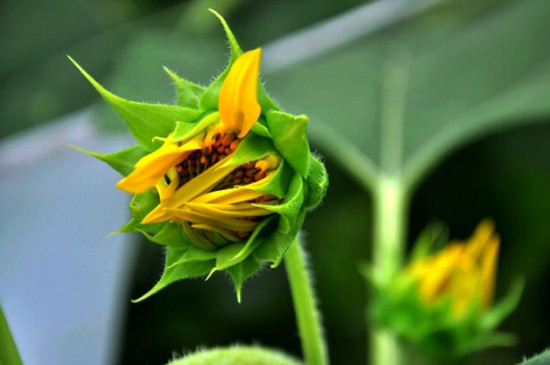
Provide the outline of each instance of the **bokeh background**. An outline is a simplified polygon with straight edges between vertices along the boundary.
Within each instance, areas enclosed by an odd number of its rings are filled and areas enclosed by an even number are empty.
[[[273,96],[292,112],[317,115],[335,128],[361,128],[362,109],[378,100],[369,96],[369,81],[376,78],[362,65],[378,61],[395,44],[403,44],[408,27],[427,29],[411,41],[428,49],[443,43],[461,42],[467,45],[449,59],[449,70],[476,57],[479,47],[491,52],[491,38],[511,45],[493,66],[496,73],[487,78],[482,68],[471,68],[471,75],[458,86],[463,89],[499,91],[510,86],[499,82],[510,75],[524,59],[549,74],[550,7],[537,0],[536,20],[526,11],[512,11],[519,1],[381,0],[375,2],[345,1],[236,0],[226,1],[125,0],[111,1],[25,0],[0,2],[0,298],[26,364],[159,364],[197,348],[238,343],[257,343],[300,356],[300,347],[284,268],[265,269],[244,286],[243,304],[237,304],[229,279],[220,274],[205,282],[199,279],[178,283],[140,304],[129,303],[153,285],[162,271],[162,249],[136,236],[105,236],[125,222],[129,197],[113,188],[118,177],[105,166],[67,147],[68,143],[106,152],[130,145],[131,141],[122,123],[66,59],[67,53],[81,63],[95,78],[115,93],[131,100],[172,102],[176,96],[161,66],[166,65],[188,79],[205,84],[224,68],[228,52],[219,22],[205,9],[213,7],[225,16],[244,49],[264,47],[262,76]],[[485,350],[465,362],[469,364],[513,364],[550,346],[550,226],[550,114],[547,109],[539,108],[536,112],[510,116],[509,128],[481,135],[449,154],[416,188],[408,215],[410,243],[428,223],[438,220],[448,224],[451,237],[467,238],[482,217],[492,217],[502,238],[497,295],[505,293],[512,281],[520,277],[527,283],[521,304],[501,328],[519,335],[516,347]],[[363,321],[368,294],[358,266],[369,259],[372,233],[371,198],[333,156],[339,153],[314,138],[311,146],[324,157],[330,176],[330,189],[323,205],[307,217],[304,230],[333,364],[364,363],[367,356],[367,330]],[[483,26],[506,16],[505,39],[487,37],[483,46],[468,47],[484,36]],[[424,85],[424,93],[450,95],[446,78]],[[522,97],[528,98],[539,89],[523,88]],[[463,102],[459,98],[448,105],[450,109]],[[549,85],[550,79],[540,78],[540,84]]]

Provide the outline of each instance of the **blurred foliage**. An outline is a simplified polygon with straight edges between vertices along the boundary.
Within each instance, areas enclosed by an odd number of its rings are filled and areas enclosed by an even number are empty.
[[[381,87],[392,70],[409,74],[401,106],[407,116],[403,148],[399,153],[399,166],[407,166],[427,138],[440,133],[439,127],[459,123],[458,133],[469,132],[470,145],[460,147],[454,140],[435,146],[449,156],[437,167],[435,159],[417,170],[434,172],[419,185],[411,203],[408,242],[412,242],[429,221],[440,219],[449,225],[451,237],[468,237],[472,227],[483,217],[493,217],[502,240],[497,297],[508,289],[509,282],[521,275],[526,281],[524,296],[517,311],[504,324],[502,330],[519,334],[517,347],[487,350],[469,359],[469,364],[511,364],[548,346],[550,296],[546,289],[550,274],[550,173],[548,95],[550,75],[549,10],[547,1],[473,1],[451,2],[297,65],[262,76],[274,98],[293,112],[310,115],[312,135],[318,139],[317,149],[326,156],[332,185],[323,206],[308,217],[305,230],[333,363],[363,363],[366,356],[366,331],[362,321],[367,292],[356,265],[367,259],[371,242],[371,198],[350,177],[350,168],[344,168],[339,151],[326,148],[327,132],[315,127],[325,123],[351,146],[367,154],[376,167],[381,161],[379,140]],[[196,82],[204,83],[225,65],[223,33],[216,23],[205,10],[199,17],[202,5],[216,7],[216,2],[130,1],[65,1],[25,0],[0,3],[0,47],[4,54],[0,67],[0,138],[99,100],[95,93],[72,68],[64,54],[69,53],[109,89],[128,99],[170,102],[174,100],[162,64]],[[175,353],[191,351],[200,345],[221,346],[236,343],[258,343],[299,355],[299,344],[284,270],[265,270],[244,287],[243,304],[237,305],[230,283],[221,275],[206,282],[199,280],[178,284],[146,302],[129,306],[119,364],[163,363]],[[252,48],[355,6],[359,1],[242,1],[224,13],[244,49]],[[158,279],[162,267],[160,247],[138,241],[141,251],[132,286],[132,298],[137,298]],[[112,112],[104,109],[97,114],[102,126],[123,126]],[[485,137],[495,122],[519,126]],[[473,124],[488,122],[478,131]]]
[[[3,122],[0,127],[0,138],[59,116],[82,108],[97,100],[96,94],[89,88],[82,88],[82,80],[75,76],[75,70],[67,66],[66,53],[81,61],[88,71],[100,80],[112,73],[118,60],[126,54],[127,46],[144,33],[163,33],[167,38],[181,36],[186,40],[198,35],[220,42],[224,42],[223,33],[219,31],[215,18],[205,10],[210,7],[223,11],[225,16],[234,15],[230,22],[244,44],[259,45],[361,3],[361,0],[327,1],[303,0],[297,3],[290,0],[266,0],[259,2],[248,0],[204,0],[188,1],[166,0],[159,1],[145,0],[119,0],[115,1],[67,0],[24,0],[0,2],[0,48],[3,56],[0,65],[0,118]],[[176,49],[187,56],[194,51],[210,47],[206,44],[197,49],[179,42]],[[159,62],[146,70],[161,70]],[[203,67],[203,74],[211,75],[213,70]],[[224,57],[216,46],[211,48],[220,57]],[[192,71],[185,74],[191,78],[195,76]],[[220,70],[224,62],[218,64]],[[152,89],[162,89],[151,85]]]
[[[465,142],[509,124],[524,123],[550,113],[550,46],[545,37],[549,30],[550,14],[548,2],[543,0],[526,3],[519,1],[501,1],[498,5],[486,6],[473,13],[469,5],[472,1],[449,1],[432,10],[345,45],[298,65],[280,70],[270,75],[269,88],[290,111],[306,110],[311,117],[311,134],[328,147],[338,137],[357,150],[371,174],[385,173],[400,176],[407,188],[412,186],[444,156]],[[347,163],[348,155],[336,150],[329,155],[352,169],[358,165]]]

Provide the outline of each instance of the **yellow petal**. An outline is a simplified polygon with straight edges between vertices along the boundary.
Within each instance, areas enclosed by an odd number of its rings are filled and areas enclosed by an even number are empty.
[[[224,166],[225,162],[228,157],[226,157],[197,176],[187,182],[176,191],[166,202],[168,207],[175,208],[209,191],[222,181],[226,176],[234,170],[238,166]]]
[[[139,194],[153,187],[158,184],[169,169],[180,163],[189,155],[191,151],[202,147],[202,140],[205,136],[198,136],[180,146],[167,138],[162,146],[158,149],[150,154],[145,156],[138,161],[135,165],[134,171],[117,183],[118,188],[133,194]]]
[[[165,211],[165,209],[162,204],[157,205],[146,217],[145,216],[141,222],[141,224],[146,224],[159,223],[168,220],[169,220],[173,217],[170,214]]]
[[[265,195],[265,193],[241,187],[235,187],[237,188],[226,189],[215,191],[210,192],[197,197],[197,198],[192,201],[199,203],[212,203],[229,204],[233,204],[245,202],[253,200]]]
[[[498,236],[495,235],[487,246],[481,260],[482,302],[486,309],[491,305],[496,277],[497,265],[497,260],[500,240]]]
[[[421,294],[426,302],[430,303],[438,299],[440,295],[442,295],[450,279],[450,277],[455,269],[463,254],[463,247],[460,245],[451,245],[434,257],[431,266],[430,274],[424,278],[421,287]]]
[[[253,231],[257,224],[258,223],[248,220],[231,218],[223,216],[212,216],[206,215],[186,209],[173,209],[169,208],[165,210],[173,216],[191,223],[194,224],[206,224],[234,231],[241,231],[248,232]]]
[[[485,219],[479,223],[467,244],[467,251],[471,256],[475,258],[479,258],[483,251],[485,247],[491,238],[494,231],[494,224],[490,219]]]
[[[258,76],[261,53],[261,49],[259,48],[252,51],[249,51],[240,56],[233,64],[221,88],[218,107],[221,121],[228,130],[239,131],[238,137],[243,138],[252,127],[259,117],[261,112],[261,108],[257,100],[257,94]]]
[[[254,206],[250,204],[237,204],[233,205],[229,204],[213,204],[193,203],[189,203],[185,205],[199,213],[211,216],[222,216],[230,218],[243,218],[269,215],[274,213],[266,209]]]

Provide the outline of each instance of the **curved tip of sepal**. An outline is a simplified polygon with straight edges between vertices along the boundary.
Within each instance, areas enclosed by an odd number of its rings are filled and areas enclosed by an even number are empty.
[[[87,73],[81,65],[71,57],[67,55],[68,58],[73,64],[81,73],[92,85],[107,101],[120,99],[119,97],[113,94],[106,89],[94,79],[91,75]]]
[[[211,278],[214,273],[218,271],[218,268],[216,267],[214,267],[208,274],[205,279],[205,281],[207,281]]]
[[[140,297],[136,299],[130,299],[131,303],[135,304],[141,302],[149,297],[153,295],[154,294],[150,291]]]
[[[231,48],[231,63],[233,63],[239,56],[243,54],[242,50],[235,37],[224,18],[217,12],[210,8],[208,10],[218,18],[222,25],[224,29]]]
[[[505,297],[496,303],[487,314],[484,319],[483,324],[485,328],[492,329],[498,326],[509,314],[513,312],[520,302],[524,287],[524,279],[518,279],[513,282]]]
[[[313,155],[309,155],[308,185],[308,195],[306,200],[305,205],[307,209],[311,209],[317,206],[322,200],[326,195],[329,183],[328,174],[324,165],[320,160],[320,159]]]

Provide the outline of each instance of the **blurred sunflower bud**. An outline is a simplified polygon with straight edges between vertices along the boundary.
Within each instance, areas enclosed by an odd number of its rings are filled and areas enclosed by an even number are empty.
[[[442,249],[437,252],[432,252],[438,238],[432,231],[423,232],[416,243],[408,263],[393,279],[386,283],[372,281],[375,297],[369,313],[374,324],[390,330],[430,359],[447,362],[452,362],[485,347],[511,344],[514,340],[512,335],[495,332],[496,327],[518,304],[523,285],[517,284],[497,305],[493,305],[493,295],[496,277],[498,252],[501,238],[494,232],[494,226],[491,221],[485,220],[480,223],[471,237],[465,241],[451,241]]]
[[[292,115],[281,111],[265,92],[259,80],[261,48],[243,53],[223,18],[214,12],[225,28],[231,49],[231,58],[227,68],[207,89],[183,79],[166,69],[176,86],[178,105],[147,104],[128,101],[108,92],[74,61],[75,65],[125,121],[138,142],[135,146],[115,153],[105,154],[83,151],[106,162],[125,176],[117,183],[118,188],[135,195],[130,204],[132,219],[117,232],[140,232],[153,242],[167,246],[166,266],[160,281],[140,301],[175,281],[226,270],[233,280],[239,302],[242,283],[259,269],[262,263],[270,262],[273,268],[280,263],[287,249],[294,240],[308,210],[318,205],[325,193],[328,182],[323,164],[311,154],[306,136],[307,117]]]

